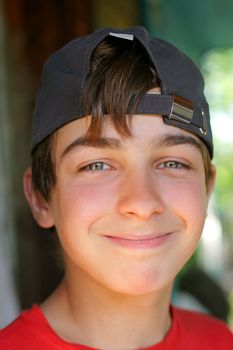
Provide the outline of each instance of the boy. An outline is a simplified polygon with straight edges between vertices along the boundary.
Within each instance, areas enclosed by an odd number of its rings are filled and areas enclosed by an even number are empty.
[[[215,171],[211,161],[213,149],[208,105],[203,94],[203,80],[198,70],[191,60],[169,43],[152,37],[140,26],[126,30],[101,29],[88,36],[74,40],[61,49],[50,58],[44,68],[41,88],[37,98],[32,130],[32,166],[26,172],[24,178],[25,193],[33,214],[39,225],[45,228],[54,227],[54,234],[58,235],[63,255],[65,274],[63,281],[43,304],[23,313],[0,334],[0,349],[91,349],[126,350],[130,349],[227,350],[233,349],[233,335],[224,324],[210,317],[187,311],[182,311],[170,305],[172,288],[175,277],[194,251],[199,240],[205,219],[208,201],[214,185]]]

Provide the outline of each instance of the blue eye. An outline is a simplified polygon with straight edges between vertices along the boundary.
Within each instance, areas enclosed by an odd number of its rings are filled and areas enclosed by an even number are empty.
[[[89,164],[85,166],[80,169],[82,171],[92,171],[92,172],[104,170],[107,170],[111,167],[110,166],[103,162],[101,162],[97,161],[99,162],[94,162]]]
[[[160,164],[159,167],[160,168],[177,169],[189,168],[189,166],[180,162],[171,160],[170,161],[166,161]]]

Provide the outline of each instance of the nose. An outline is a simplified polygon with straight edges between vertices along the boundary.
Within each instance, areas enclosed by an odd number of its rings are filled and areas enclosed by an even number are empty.
[[[120,195],[118,203],[118,210],[120,214],[128,217],[135,218],[141,220],[145,220],[149,219],[153,215],[157,215],[161,214],[164,210],[164,203],[162,197],[161,189],[159,188],[159,184],[156,184],[156,180],[154,177],[147,174],[141,174],[132,174],[128,176],[120,190]]]

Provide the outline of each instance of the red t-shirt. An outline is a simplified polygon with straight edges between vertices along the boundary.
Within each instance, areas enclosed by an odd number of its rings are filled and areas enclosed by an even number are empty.
[[[220,321],[205,315],[179,309],[172,307],[172,327],[163,341],[145,350],[233,350],[233,335],[226,325]],[[69,343],[61,339],[51,328],[39,307],[36,305],[29,310],[24,312],[12,323],[4,329],[0,331],[0,349],[3,350],[94,350],[87,346]]]

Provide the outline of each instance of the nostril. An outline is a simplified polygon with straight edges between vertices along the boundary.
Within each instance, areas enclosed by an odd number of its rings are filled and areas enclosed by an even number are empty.
[[[142,189],[131,190],[129,188],[120,198],[118,204],[118,209],[122,216],[123,215],[140,218],[138,219],[142,220],[146,220],[152,216],[152,215],[156,215],[161,214],[164,210],[164,206],[162,198],[157,194],[154,193],[154,191],[148,189],[142,191]]]

